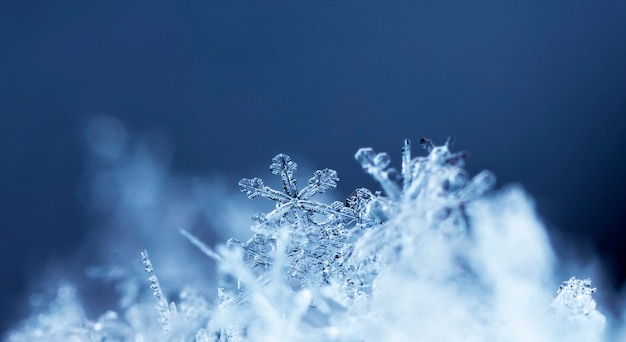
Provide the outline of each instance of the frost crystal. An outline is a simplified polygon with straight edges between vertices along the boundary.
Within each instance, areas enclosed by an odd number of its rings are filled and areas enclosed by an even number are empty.
[[[452,139],[448,139],[443,146],[435,146],[429,139],[421,138],[421,145],[429,154],[425,157],[418,157],[411,159],[411,142],[407,138],[404,142],[402,150],[402,169],[400,173],[395,168],[388,168],[391,161],[387,153],[380,153],[376,154],[372,148],[362,148],[354,155],[366,172],[379,182],[389,199],[384,201],[376,201],[371,204],[377,208],[370,208],[370,212],[375,212],[376,217],[385,220],[394,215],[398,210],[397,205],[410,202],[429,209],[438,208],[440,212],[432,212],[436,217],[452,217],[457,214],[462,216],[465,204],[469,201],[478,198],[492,187],[495,182],[495,177],[490,171],[483,171],[470,180],[464,168],[464,160],[468,155],[464,152],[451,153],[449,149]],[[455,221],[454,225],[459,226]]]
[[[359,210],[364,208],[363,201],[367,201],[372,196],[367,190],[361,189],[348,199],[347,203],[335,202],[329,205],[311,200],[314,195],[336,188],[339,179],[335,170],[325,169],[315,171],[305,187],[299,192],[294,174],[297,170],[297,165],[288,155],[280,154],[273,158],[270,168],[272,173],[281,177],[283,184],[283,191],[274,190],[265,185],[260,178],[242,179],[239,183],[240,189],[250,198],[264,197],[276,201],[276,209],[266,214],[257,214],[253,219],[258,223],[253,229],[258,233],[244,243],[232,238],[228,241],[227,246],[238,246],[244,251],[245,261],[255,272],[260,279],[266,277],[269,269],[274,263],[273,259],[276,248],[280,247],[288,260],[282,266],[288,277],[298,282],[301,288],[329,284],[330,277],[342,275],[342,262],[347,254],[352,253],[346,243],[350,230],[357,226],[371,226],[375,221]]]
[[[259,178],[244,178],[239,183],[240,190],[252,200],[263,196],[277,204],[273,210],[253,216],[253,234],[245,243],[234,238],[214,250],[183,229],[181,234],[218,264],[217,298],[214,302],[204,297],[196,284],[184,288],[176,298],[177,305],[167,301],[146,250],[141,255],[154,297],[142,300],[131,290],[124,298],[123,313],[107,312],[94,321],[87,319],[71,287],[63,287],[49,307],[9,335],[8,341],[83,340],[259,341],[558,341],[599,341],[604,333],[604,316],[597,311],[590,280],[571,279],[563,283],[550,307],[551,291],[545,289],[546,280],[552,277],[552,254],[547,237],[521,189],[513,188],[485,197],[495,182],[494,174],[484,171],[471,178],[464,168],[465,152],[450,152],[451,138],[443,146],[436,146],[428,139],[420,140],[427,156],[411,156],[411,143],[407,138],[403,143],[399,171],[391,167],[391,157],[364,147],[354,155],[364,170],[380,184],[382,191],[357,188],[345,200],[327,204],[314,200],[315,195],[337,188],[338,173],[331,169],[317,170],[301,190],[296,181],[297,164],[287,155],[280,154],[273,158],[269,169],[282,180],[282,190],[271,189]]]
[[[573,320],[593,320],[604,321],[604,317],[600,313],[596,311],[596,303],[592,297],[592,293],[596,292],[596,288],[591,288],[591,279],[586,279],[582,280],[572,277],[561,285],[557,292],[557,296],[554,300],[551,306],[554,311]]]
[[[313,195],[335,188],[338,177],[334,169],[317,170],[304,189],[298,191],[296,179],[297,164],[287,155],[280,154],[273,158],[270,170],[282,179],[283,191],[271,189],[259,178],[243,179],[239,182],[240,189],[251,199],[263,197],[276,201],[276,209],[267,214],[258,214],[252,219],[258,223],[253,228],[257,233],[245,243],[232,239],[227,243],[229,247],[239,247],[243,252],[243,260],[257,280],[249,278],[242,286],[241,276],[232,290],[220,289],[221,303],[243,303],[250,292],[245,287],[255,287],[249,282],[264,285],[274,282],[284,282],[291,291],[333,287],[332,301],[346,307],[359,303],[367,302],[378,274],[391,262],[398,260],[397,252],[407,240],[406,236],[417,233],[396,225],[394,221],[404,206],[410,206],[414,214],[425,219],[424,223],[445,232],[445,223],[457,229],[465,230],[465,205],[491,188],[494,182],[493,174],[485,172],[470,180],[463,168],[464,153],[451,153],[448,148],[450,140],[443,146],[436,147],[427,139],[422,140],[423,147],[429,152],[428,156],[411,158],[410,141],[406,139],[402,151],[402,172],[389,167],[391,160],[386,153],[376,154],[372,148],[361,148],[355,156],[365,170],[380,183],[387,196],[361,188],[355,190],[345,201],[328,205],[310,200]],[[355,245],[361,246],[355,255]]]
[[[141,254],[143,263],[145,267],[145,271],[149,274],[150,287],[153,291],[153,295],[157,298],[158,302],[156,309],[159,312],[161,323],[163,327],[163,331],[167,333],[171,330],[170,323],[170,317],[176,316],[177,312],[176,307],[174,303],[168,304],[167,300],[164,296],[161,289],[158,279],[155,273],[150,259],[146,250],[141,252]]]
[[[342,212],[336,204],[328,205],[308,200],[314,195],[336,188],[339,179],[335,170],[329,169],[317,170],[309,180],[307,186],[298,192],[294,175],[297,170],[297,165],[288,155],[280,154],[273,158],[270,168],[273,174],[281,176],[284,187],[283,192],[272,189],[265,185],[260,178],[249,179],[245,178],[239,182],[240,189],[250,198],[265,197],[277,202],[276,209],[265,215],[261,214],[254,218],[260,223],[259,227],[261,231],[270,232],[275,228],[283,224],[288,224],[299,227],[304,230],[311,225],[321,225],[314,218],[315,213],[327,216],[333,215],[345,220],[355,219],[351,213]]]

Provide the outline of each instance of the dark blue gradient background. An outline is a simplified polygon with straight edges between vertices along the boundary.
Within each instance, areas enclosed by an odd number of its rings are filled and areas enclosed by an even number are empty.
[[[101,113],[117,116],[134,133],[159,131],[174,144],[173,170],[184,175],[222,173],[233,179],[232,192],[237,192],[236,180],[256,175],[267,176],[267,163],[278,151],[306,158],[312,166],[336,168],[341,178],[340,190],[345,196],[358,186],[376,187],[353,159],[354,152],[362,145],[389,152],[397,166],[402,139],[428,136],[440,143],[451,133],[456,137],[455,148],[470,151],[469,171],[489,169],[497,174],[499,184],[520,183],[536,198],[538,210],[554,235],[591,253],[598,253],[616,289],[626,279],[625,218],[626,78],[626,1],[488,1],[470,4],[461,1],[347,2],[263,2],[69,1],[56,2],[5,1],[0,4],[0,224],[1,238],[0,329],[26,314],[24,295],[30,278],[52,263],[73,264],[72,253],[87,235],[92,222],[77,192],[88,160],[80,136],[87,117]]]

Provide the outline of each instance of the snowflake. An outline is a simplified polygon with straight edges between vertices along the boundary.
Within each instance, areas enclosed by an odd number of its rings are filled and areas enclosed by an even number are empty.
[[[563,282],[557,291],[557,295],[552,304],[552,309],[560,314],[565,315],[571,318],[587,318],[596,311],[596,303],[591,296],[597,289],[591,287],[591,279],[578,279],[573,277],[568,280]]]
[[[464,168],[464,161],[468,155],[464,152],[451,153],[449,149],[453,138],[449,138],[443,146],[435,146],[430,139],[422,138],[420,144],[429,154],[425,157],[418,157],[411,159],[411,143],[409,139],[405,139],[402,150],[402,167],[400,173],[394,168],[388,168],[391,161],[387,153],[377,153],[371,148],[362,148],[357,151],[355,158],[362,166],[382,187],[388,198],[384,200],[379,197],[377,201],[372,201],[370,211],[371,215],[383,221],[387,220],[398,212],[398,205],[409,202],[429,209],[435,207],[441,208],[438,213],[434,213],[437,219],[451,217],[455,214],[460,217],[465,216],[463,211],[466,203],[479,197],[492,188],[496,178],[490,171],[483,171],[470,180]],[[453,222],[453,226],[458,226],[457,222]]]
[[[297,280],[301,288],[328,284],[332,278],[340,278],[344,275],[343,264],[345,260],[351,253],[351,247],[347,242],[356,227],[370,227],[379,223],[364,213],[366,202],[374,197],[367,189],[358,189],[344,203],[336,201],[329,205],[311,200],[313,196],[335,188],[339,179],[336,171],[328,168],[315,171],[313,177],[308,180],[308,185],[299,191],[294,174],[297,170],[297,164],[284,154],[278,154],[272,161],[270,169],[273,174],[280,176],[283,184],[283,190],[279,191],[266,186],[260,178],[242,179],[239,183],[240,189],[251,199],[264,197],[276,202],[276,208],[267,214],[258,214],[252,219],[257,223],[253,228],[257,233],[244,243],[234,238],[228,241],[227,246],[241,248],[244,252],[244,261],[255,273],[259,280],[264,279],[273,264],[272,260],[278,246],[282,242],[281,252],[285,252],[289,262],[282,266],[289,278]],[[281,233],[288,235],[280,240]],[[244,294],[235,302],[240,302]]]
[[[364,195],[360,193],[349,203],[334,202],[330,205],[310,200],[312,196],[336,188],[339,179],[336,171],[328,168],[315,171],[313,177],[308,180],[308,185],[301,190],[297,191],[297,184],[293,174],[297,171],[297,165],[288,155],[279,154],[273,158],[270,168],[272,173],[281,177],[283,184],[283,191],[274,190],[264,184],[262,180],[257,177],[250,179],[244,178],[239,183],[240,188],[251,200],[260,197],[265,197],[276,202],[276,209],[267,214],[259,214],[252,218],[260,224],[256,228],[265,233],[274,233],[275,229],[285,224],[289,224],[301,230],[307,230],[311,226],[321,226],[327,224],[340,223],[348,226],[353,223],[362,224],[368,224],[367,217],[361,217],[358,209],[351,205],[353,201],[359,201]],[[326,220],[316,220],[314,214],[321,214]]]

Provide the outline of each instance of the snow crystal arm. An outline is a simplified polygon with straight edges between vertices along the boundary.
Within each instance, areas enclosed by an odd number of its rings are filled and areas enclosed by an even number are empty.
[[[376,196],[370,191],[366,188],[357,188],[347,198],[345,203],[346,207],[352,208],[357,211],[364,211],[366,208],[369,202],[373,200]]]
[[[263,181],[260,178],[256,177],[252,179],[243,178],[238,184],[240,187],[241,192],[245,192],[249,199],[254,199],[260,196],[268,198],[272,200],[284,203],[289,202],[291,198],[282,193],[264,185]]]
[[[262,246],[272,243],[266,238],[260,234],[255,234],[255,236],[251,239],[245,243],[244,243],[237,239],[233,238],[228,239],[226,244],[228,248],[232,248],[237,247],[243,249],[248,256],[246,262],[253,264],[253,267],[260,265],[265,266],[271,266],[272,264],[269,259],[268,253],[271,252],[262,247]]]
[[[411,143],[409,139],[405,139],[402,150],[402,167],[403,189],[403,193],[406,193],[408,188],[411,183],[411,172],[410,168],[411,162]]]
[[[449,148],[453,140],[453,136],[449,136],[444,145],[440,146],[435,146],[431,140],[426,138],[422,138],[420,142],[423,148],[429,153],[428,158],[431,161],[441,165],[447,164],[449,165],[463,167],[463,162],[467,157],[467,153],[462,151],[461,152],[451,153]]]
[[[293,202],[288,202],[278,206],[277,208],[265,215],[264,214],[264,219],[263,224],[268,225],[270,225],[279,222],[281,218],[282,218],[291,210],[293,206]]]
[[[315,171],[314,176],[308,180],[308,184],[305,188],[301,190],[298,196],[299,199],[306,200],[318,193],[322,193],[328,190],[335,189],[339,180],[336,171],[331,169],[326,168],[324,169]]]
[[[346,216],[352,219],[356,217],[350,215],[348,213],[336,210],[333,206],[327,205],[322,203],[311,201],[300,201],[299,204],[300,206],[308,211],[326,215],[331,215]]]
[[[424,149],[429,153],[433,150],[435,146],[431,140],[427,138],[421,138],[420,143],[420,144],[422,147]]]
[[[211,258],[217,261],[218,261],[222,260],[221,256],[220,256],[205,244],[194,236],[182,229],[181,228],[180,233],[185,237],[193,244],[204,253]]]
[[[150,259],[146,250],[143,250],[141,253],[143,263],[145,267],[145,271],[149,274],[150,287],[153,289],[153,295],[158,299],[158,303],[156,308],[159,313],[163,330],[166,333],[171,330],[169,322],[170,316],[176,313],[174,304],[170,307],[166,299],[163,295],[158,279],[155,273]]]
[[[283,154],[279,154],[273,158],[270,168],[273,174],[280,175],[282,179],[284,187],[285,192],[289,197],[293,198],[297,196],[297,190],[296,181],[293,175],[294,172],[297,171],[297,164],[291,160],[290,156]]]
[[[348,197],[345,202],[345,206],[342,211],[355,216],[357,220],[357,224],[362,228],[368,228],[379,223],[376,218],[370,217],[370,205],[373,201],[377,200],[377,196],[372,193],[366,188],[357,188]]]
[[[477,198],[481,196],[489,190],[494,186],[496,180],[495,176],[491,171],[484,170],[472,178],[468,185],[463,189],[461,194],[465,199],[472,200]]]
[[[328,206],[329,213],[326,214],[327,216],[325,220],[321,221],[313,221],[316,225],[320,226],[335,225],[341,224],[345,225],[349,225],[353,222],[357,221],[358,215],[354,209],[345,206],[343,202],[336,201]]]
[[[387,153],[380,153],[376,154],[372,148],[360,148],[355,155],[355,159],[360,163],[364,170],[368,173],[380,184],[387,195],[394,199],[399,199],[401,196],[401,191],[399,186],[391,177],[392,173],[391,170],[385,170],[390,163],[390,159]]]

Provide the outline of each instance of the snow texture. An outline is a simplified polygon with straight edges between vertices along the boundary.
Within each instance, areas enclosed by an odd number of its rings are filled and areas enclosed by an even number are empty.
[[[328,168],[315,171],[304,187],[299,189],[296,177],[298,166],[288,155],[280,154],[273,158],[269,170],[282,180],[282,190],[271,189],[260,178],[242,179],[238,186],[250,199],[265,198],[275,202],[275,209],[253,216],[252,235],[247,241],[233,238],[213,249],[187,231],[181,231],[188,241],[187,248],[197,248],[217,264],[216,297],[209,296],[202,282],[184,284],[174,296],[174,301],[168,303],[158,277],[161,266],[150,259],[146,251],[140,252],[146,275],[123,271],[113,278],[121,285],[120,300],[125,303],[94,318],[87,316],[72,284],[61,284],[55,299],[37,305],[35,313],[6,336],[8,341],[335,341],[605,341],[620,340],[619,327],[611,328],[602,314],[597,311],[590,280],[571,279],[563,283],[554,297],[556,261],[544,228],[535,214],[532,202],[518,186],[492,192],[495,176],[486,170],[470,178],[464,167],[466,153],[450,151],[451,138],[444,145],[436,146],[428,139],[421,139],[426,156],[411,157],[411,141],[405,140],[402,148],[400,172],[390,167],[391,157],[364,147],[355,154],[356,161],[381,185],[382,192],[358,188],[345,200],[328,204],[315,200],[316,196],[336,188],[339,178],[336,171]],[[154,297],[137,295],[136,280],[152,290]],[[169,253],[170,260],[177,257],[177,250],[169,248],[157,253]]]

